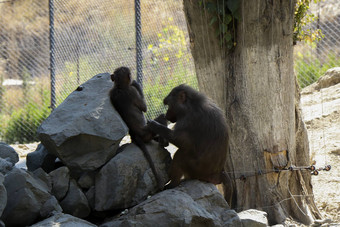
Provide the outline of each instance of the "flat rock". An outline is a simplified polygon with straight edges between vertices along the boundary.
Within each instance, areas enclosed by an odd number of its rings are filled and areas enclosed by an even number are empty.
[[[127,214],[102,224],[101,227],[114,227],[120,226],[124,227],[137,226],[149,227],[160,226],[164,227],[181,226],[212,226],[216,227],[221,226],[238,226],[242,227],[240,220],[234,210],[231,210],[221,194],[217,190],[215,185],[194,180],[184,182],[179,186],[173,189],[163,191],[155,195],[138,205],[129,210]],[[234,222],[227,222],[231,220]]]

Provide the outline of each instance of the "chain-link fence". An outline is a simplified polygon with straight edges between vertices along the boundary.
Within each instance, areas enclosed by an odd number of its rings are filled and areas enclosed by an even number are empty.
[[[306,29],[313,31],[320,29],[323,36],[319,42],[301,42],[294,48],[295,73],[302,88],[307,86],[313,83],[329,69],[335,67],[340,67],[340,1],[336,0],[328,0],[326,1],[320,1],[311,5],[311,12],[315,15],[315,19]]]
[[[0,0],[0,140],[10,143],[24,143],[36,140],[36,130],[42,121],[50,114],[51,96],[50,61],[50,43],[49,0]],[[53,0],[54,27],[54,40],[53,44],[55,84],[55,103],[57,107],[76,87],[99,73],[106,72],[112,72],[115,68],[123,65],[130,67],[134,75],[137,73],[136,62],[135,9],[134,1],[118,0],[89,0],[80,2],[71,0]],[[169,92],[171,88],[181,83],[187,83],[197,88],[193,62],[190,52],[186,24],[182,7],[182,0],[142,0],[141,5],[142,30],[143,84],[148,106],[147,118],[152,118],[160,112],[164,112],[162,100]],[[321,17],[318,23],[314,22],[313,26],[319,26],[325,36],[318,44],[304,45],[298,44],[295,49],[295,69],[300,85],[304,87],[313,82],[330,67],[339,66],[339,46],[340,34],[338,14],[319,12]]]
[[[50,113],[51,97],[51,88],[55,93],[55,103],[57,107],[76,87],[99,73],[106,72],[112,72],[118,66],[129,66],[134,76],[136,72],[135,2],[122,0],[95,0],[81,1],[57,0],[52,1],[44,0],[34,0],[12,1],[0,1],[0,86],[0,127],[0,140],[10,143],[22,143],[36,140],[36,129],[40,124]],[[141,45],[143,60],[142,64],[144,92],[147,100],[148,108],[147,118],[153,118],[160,111],[164,112],[162,101],[171,88],[181,83],[187,83],[197,88],[197,83],[188,43],[188,35],[181,0],[164,1],[160,0],[141,1],[142,35]],[[50,81],[50,69],[49,10],[53,9],[53,19],[54,40],[51,44],[54,58],[55,90]]]

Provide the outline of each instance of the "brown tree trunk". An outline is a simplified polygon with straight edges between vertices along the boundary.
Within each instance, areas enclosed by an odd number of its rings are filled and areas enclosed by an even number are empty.
[[[308,141],[305,128],[301,118],[299,106],[299,92],[293,69],[293,30],[295,1],[268,1],[262,0],[240,1],[241,19],[237,24],[237,30],[235,34],[236,47],[232,50],[228,50],[221,45],[220,38],[215,32],[216,26],[210,25],[212,15],[201,7],[198,0],[184,0],[184,8],[187,20],[192,52],[194,59],[200,90],[210,97],[225,110],[230,133],[230,153],[228,157],[227,166],[228,171],[232,173],[236,187],[236,200],[232,207],[239,211],[251,208],[261,209],[267,212],[270,224],[281,223],[289,216],[305,224],[311,224],[315,218],[321,217],[314,203],[311,182],[311,176],[309,171],[292,171],[282,170],[275,173],[274,169],[286,169],[292,166],[310,166]],[[209,1],[203,0],[202,6]]]

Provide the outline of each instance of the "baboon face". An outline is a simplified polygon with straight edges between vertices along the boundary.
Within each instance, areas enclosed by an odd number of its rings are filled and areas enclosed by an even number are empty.
[[[129,68],[125,67],[121,67],[117,69],[116,69],[112,75],[111,73],[111,80],[117,84],[121,86],[127,86],[131,84],[131,73]]]
[[[182,117],[182,113],[184,113],[186,108],[186,104],[187,98],[186,91],[179,86],[179,87],[174,88],[164,100],[164,104],[168,106],[168,109],[165,118],[173,123],[177,121],[178,117]]]

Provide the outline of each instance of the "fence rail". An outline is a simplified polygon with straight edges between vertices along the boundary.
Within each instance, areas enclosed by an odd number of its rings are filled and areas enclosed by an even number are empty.
[[[193,61],[191,56],[187,31],[181,0],[150,0],[140,1],[141,21],[141,38],[135,31],[135,21],[139,20],[136,14],[134,1],[116,0],[89,0],[81,2],[66,0],[36,0],[14,1],[0,1],[0,140],[10,143],[25,143],[37,140],[36,135],[36,129],[49,114],[54,106],[58,106],[75,88],[95,75],[104,72],[111,72],[117,67],[124,65],[130,67],[134,75],[143,75],[144,90],[148,105],[147,119],[157,115],[159,111],[164,111],[162,100],[171,88],[181,83],[187,83],[197,88]],[[295,71],[301,86],[306,86],[313,82],[327,69],[339,65],[339,46],[340,27],[339,15],[323,15],[318,25],[314,22],[313,26],[319,26],[325,36],[318,44],[298,44],[295,48]],[[136,69],[136,56],[144,59],[139,62],[141,71]],[[50,79],[50,74],[54,75],[54,79]],[[53,30],[49,30],[52,24]]]

